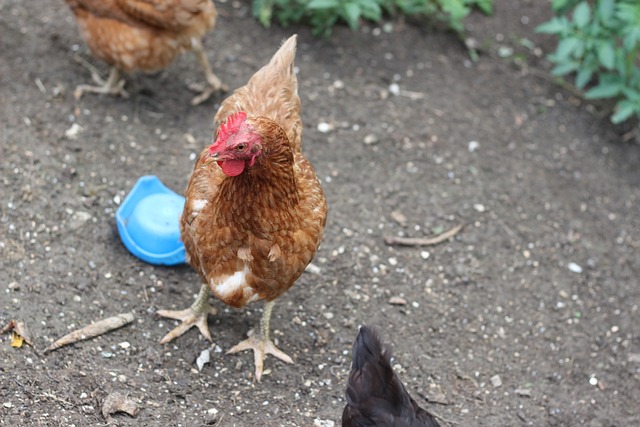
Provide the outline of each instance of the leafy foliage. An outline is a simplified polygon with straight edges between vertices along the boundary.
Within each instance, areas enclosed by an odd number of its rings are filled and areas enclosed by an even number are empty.
[[[636,0],[552,0],[552,7],[556,13],[555,17],[537,28],[538,32],[558,35],[559,39],[556,51],[548,57],[555,65],[552,73],[559,76],[575,73],[575,84],[578,89],[585,89],[594,79],[597,83],[590,87],[584,94],[587,99],[614,98],[618,101],[611,119],[613,123],[620,123],[635,115],[640,117],[640,70],[638,66],[638,55],[640,48],[640,2]]]
[[[459,32],[463,30],[462,21],[471,11],[474,6],[486,14],[492,13],[493,0],[252,0],[252,12],[264,26],[269,26],[274,18],[282,25],[286,26],[294,23],[303,22],[309,23],[316,35],[329,35],[334,25],[343,22],[353,29],[357,29],[362,19],[374,22],[380,22],[384,14],[396,15],[401,14],[411,16],[424,16],[444,22],[451,28]]]

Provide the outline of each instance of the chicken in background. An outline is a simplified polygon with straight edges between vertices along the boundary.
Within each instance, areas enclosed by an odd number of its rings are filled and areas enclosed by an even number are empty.
[[[353,346],[352,366],[346,391],[347,404],[343,412],[342,421],[342,427],[440,427],[432,415],[418,406],[408,393],[398,376],[393,370],[390,363],[391,351],[387,348],[383,350],[382,340],[378,332],[370,327],[362,326]]]
[[[255,365],[255,380],[260,381],[265,355],[270,354],[288,363],[293,363],[292,359],[274,345],[269,336],[269,323],[274,300],[290,288],[312,260],[320,244],[326,221],[327,207],[324,194],[313,167],[301,152],[302,125],[294,64],[296,41],[295,34],[285,42],[266,65],[254,74],[246,85],[238,89],[222,103],[214,119],[216,131],[213,144],[200,153],[185,193],[186,201],[180,224],[188,262],[198,273],[203,283],[197,299],[190,308],[180,311],[160,310],[157,314],[183,322],[162,339],[161,343],[169,342],[195,325],[211,341],[206,315],[215,312],[208,302],[211,293],[224,303],[236,308],[262,300],[266,303],[260,324],[249,338],[230,349],[228,354],[253,349]]]
[[[194,106],[208,99],[215,91],[227,89],[212,71],[202,45],[202,37],[214,28],[217,12],[211,0],[65,0],[75,16],[80,33],[94,55],[111,66],[110,74],[106,81],[93,72],[93,78],[100,86],[81,85],[76,88],[75,95],[78,99],[86,92],[91,92],[124,96],[128,96],[124,88],[125,81],[120,79],[120,71],[131,72],[138,71],[153,72],[164,68],[171,64],[178,55],[185,51],[193,51],[203,69],[207,85],[191,102]]]

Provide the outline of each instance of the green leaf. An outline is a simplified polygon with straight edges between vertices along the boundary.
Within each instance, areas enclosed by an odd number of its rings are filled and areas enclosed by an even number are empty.
[[[600,83],[599,85],[591,89],[585,93],[585,98],[590,99],[613,98],[621,93],[621,88],[620,84],[616,83]]]
[[[539,33],[556,34],[561,33],[569,28],[568,23],[566,19],[555,17],[550,20],[540,25],[535,28],[535,32]]]
[[[585,27],[589,23],[591,16],[591,10],[588,3],[584,1],[577,6],[574,11],[573,16],[573,21],[577,27],[581,29]]]
[[[567,37],[569,38],[562,39],[559,44],[555,54],[559,60],[567,60],[580,44],[580,40],[576,37]]]
[[[624,100],[617,103],[616,108],[616,112],[611,116],[611,120],[614,124],[618,124],[630,118],[633,113],[636,112],[636,106],[629,101]]]
[[[610,41],[603,41],[598,44],[597,49],[598,60],[605,68],[610,70],[614,68],[615,64],[615,55],[613,43]]]
[[[578,89],[583,89],[586,85],[591,79],[593,72],[591,69],[585,68],[581,68],[577,74],[575,80],[575,84]]]
[[[329,9],[334,8],[339,6],[339,1],[337,0],[311,0],[307,5],[308,10],[309,9]]]
[[[598,14],[602,22],[607,25],[611,25],[611,22],[614,15],[615,8],[615,4],[614,0],[600,0],[597,6],[598,8]]]
[[[551,70],[551,74],[555,76],[561,76],[577,70],[578,69],[580,65],[578,62],[574,61],[568,61],[570,62],[565,62],[558,65]]]
[[[348,24],[350,28],[354,30],[358,28],[359,20],[361,12],[360,5],[353,3],[348,3],[344,5],[344,17]]]

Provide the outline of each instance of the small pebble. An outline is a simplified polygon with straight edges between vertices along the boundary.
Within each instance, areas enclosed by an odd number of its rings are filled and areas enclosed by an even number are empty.
[[[427,260],[430,256],[430,252],[426,251],[421,251],[420,255],[422,259]]]
[[[396,83],[392,83],[389,87],[389,92],[395,96],[398,96],[400,93],[400,89],[398,84]]]
[[[477,150],[479,147],[479,143],[476,141],[470,141],[468,144],[468,150],[469,152],[473,152]]]
[[[484,213],[486,209],[484,205],[482,204],[474,204],[473,207],[476,211],[482,213],[483,211]]]
[[[332,130],[333,128],[333,126],[328,123],[324,122],[320,122],[317,126],[317,130],[322,133],[326,133]]]
[[[396,305],[403,306],[407,304],[407,300],[401,297],[397,296],[392,296],[394,297],[389,298],[388,303],[392,305]]]
[[[490,378],[490,380],[492,385],[497,388],[498,386],[499,388],[502,384],[502,381],[499,375],[495,375]]]
[[[204,365],[209,363],[210,361],[210,350],[208,349],[204,349],[206,350],[202,350],[200,354],[196,360],[196,363],[199,371],[202,371]]]
[[[583,270],[581,266],[573,262],[570,262],[567,266],[567,268],[571,271],[575,273],[582,273]]]
[[[326,319],[330,320],[334,318],[334,314],[331,312],[327,312],[323,313],[323,315]]]
[[[377,136],[374,134],[369,134],[364,137],[364,143],[368,145],[376,144],[379,141]]]
[[[589,382],[590,385],[594,386],[598,385],[598,379],[595,377],[590,377]]]

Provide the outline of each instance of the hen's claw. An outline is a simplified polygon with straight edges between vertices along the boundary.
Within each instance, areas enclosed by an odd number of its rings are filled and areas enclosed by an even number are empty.
[[[121,96],[126,99],[129,95],[124,89],[125,80],[119,78],[119,69],[112,67],[108,78],[106,81],[95,73],[92,73],[92,78],[99,86],[87,85],[85,84],[77,86],[74,92],[74,96],[76,99],[80,99],[84,93],[88,92]]]
[[[227,351],[227,354],[235,353],[246,350],[253,350],[254,354],[255,372],[255,380],[259,382],[263,373],[264,359],[268,353],[287,363],[293,363],[293,360],[286,354],[277,348],[269,338],[269,324],[274,302],[272,301],[267,302],[260,322],[260,326],[257,333],[249,332],[249,337]]]
[[[160,342],[162,345],[182,335],[195,325],[207,340],[213,341],[209,329],[207,319],[209,314],[217,315],[217,310],[209,304],[208,300],[209,296],[209,290],[207,286],[203,285],[197,298],[193,305],[188,309],[176,311],[172,310],[158,310],[156,314],[165,317],[182,321],[178,326],[164,336]]]
[[[255,378],[257,382],[259,382],[263,373],[264,359],[268,353],[287,363],[293,364],[292,358],[276,347],[271,340],[259,335],[254,334],[245,340],[236,345],[226,352],[229,354],[235,353],[246,350],[253,350],[254,354],[255,372]]]
[[[203,70],[207,84],[206,88],[198,84],[193,84],[189,86],[190,89],[201,93],[191,100],[191,104],[195,106],[205,101],[210,98],[212,94],[219,91],[224,92],[228,92],[228,87],[222,83],[218,77],[212,72],[209,62],[202,45],[200,41],[193,41],[192,48]]]

